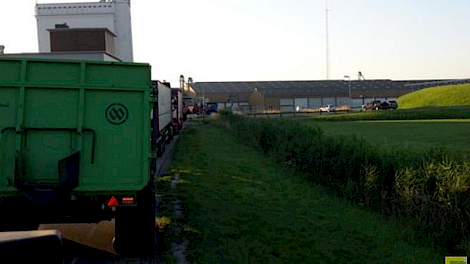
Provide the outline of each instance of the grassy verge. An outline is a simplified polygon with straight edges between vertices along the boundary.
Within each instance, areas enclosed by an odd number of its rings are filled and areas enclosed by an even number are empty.
[[[315,119],[327,121],[347,121],[370,120],[413,120],[436,119],[470,119],[470,107],[461,106],[463,107],[431,107],[425,108],[405,109],[382,111],[372,111],[355,113],[343,114],[328,115],[316,116]]]
[[[421,151],[433,148],[445,148],[454,153],[461,153],[470,154],[470,119],[462,120],[454,119],[456,120],[410,120],[388,121],[355,121],[333,122],[323,122],[315,120],[302,120],[301,122],[315,126],[319,126],[327,135],[338,136],[354,135],[365,140],[386,151],[391,148],[402,148],[409,149],[413,151]]]
[[[390,149],[378,148],[357,137],[341,137],[326,135],[320,128],[288,120],[263,120],[251,119],[229,114],[223,114],[221,124],[246,144],[257,147],[285,167],[305,174],[310,181],[329,187],[340,195],[358,204],[365,205],[386,215],[393,215],[403,219],[408,218],[413,219],[412,226],[417,230],[428,236],[454,254],[470,253],[470,220],[468,216],[470,212],[470,162],[458,157],[451,156],[445,151],[435,149],[417,152],[401,149]]]
[[[178,198],[184,201],[186,217],[184,221],[186,236],[189,240],[188,259],[195,263],[442,263],[443,257],[438,251],[422,245],[412,239],[414,232],[409,229],[390,222],[371,212],[351,205],[301,177],[295,177],[276,163],[259,152],[242,144],[225,130],[209,125],[200,125],[185,132],[177,146],[173,168],[175,173],[179,174],[183,180],[179,185]],[[169,183],[162,180],[160,191],[168,192],[160,195],[167,196],[176,195],[166,187]]]

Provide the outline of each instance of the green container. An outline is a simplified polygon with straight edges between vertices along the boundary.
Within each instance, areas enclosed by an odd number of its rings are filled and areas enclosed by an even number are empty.
[[[148,64],[12,59],[0,59],[0,198],[19,195],[34,189],[52,190],[85,196],[125,193],[134,193],[144,188],[149,183],[151,150],[151,85],[151,70]]]

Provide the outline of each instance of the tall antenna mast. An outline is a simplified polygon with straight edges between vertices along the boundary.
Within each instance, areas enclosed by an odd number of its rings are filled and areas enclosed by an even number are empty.
[[[330,10],[328,8],[328,0],[325,0],[325,14],[326,38],[326,79],[329,80],[330,78],[330,59],[329,40],[329,12]]]

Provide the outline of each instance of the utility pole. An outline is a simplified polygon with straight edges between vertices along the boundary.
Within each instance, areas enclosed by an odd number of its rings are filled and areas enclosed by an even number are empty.
[[[352,110],[353,104],[352,96],[351,81],[351,77],[348,75],[344,75],[344,79],[348,81],[348,92],[349,100],[349,104]]]
[[[329,80],[330,78],[330,59],[329,40],[329,14],[330,10],[328,8],[328,0],[325,0],[325,17],[326,35],[326,79]]]
[[[348,95],[351,100],[352,98],[351,83],[351,79],[349,75],[344,75],[344,79],[348,81]]]
[[[183,93],[185,92],[185,79],[184,75],[180,75],[179,82],[180,80],[180,87]]]
[[[206,100],[205,102],[206,91],[205,87],[203,84],[202,91],[202,118],[203,122],[205,118],[206,106]]]

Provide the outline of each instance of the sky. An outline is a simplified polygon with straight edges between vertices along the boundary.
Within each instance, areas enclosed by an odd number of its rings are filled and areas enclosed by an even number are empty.
[[[251,81],[274,80],[317,80],[326,78],[325,0],[131,0],[135,61],[151,63],[153,79],[166,80],[176,84],[180,74],[193,77],[194,81]],[[343,79],[346,74],[356,79],[358,71],[362,71],[366,79],[413,79],[470,78],[470,0],[329,0],[330,79]],[[6,53],[36,52],[38,48],[34,7],[35,3],[78,2],[66,0],[0,0],[3,4],[0,10],[0,44],[6,45]],[[8,2],[7,9],[4,2]]]

